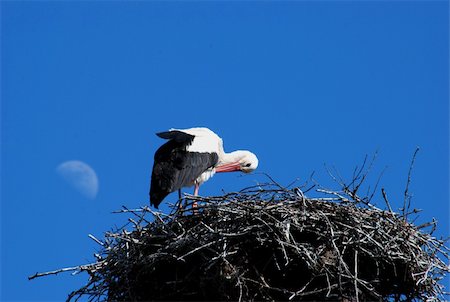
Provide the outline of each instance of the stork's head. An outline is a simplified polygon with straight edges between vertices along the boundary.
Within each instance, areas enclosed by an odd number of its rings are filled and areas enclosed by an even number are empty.
[[[255,154],[249,151],[238,150],[225,155],[225,157],[221,159],[216,167],[216,172],[229,172],[240,171],[245,173],[249,173],[253,171],[257,168],[258,164],[258,159]]]
[[[239,162],[240,164],[240,171],[244,172],[245,173],[249,173],[255,170],[258,166],[258,159],[254,153],[247,151],[242,151],[243,153],[243,155]]]

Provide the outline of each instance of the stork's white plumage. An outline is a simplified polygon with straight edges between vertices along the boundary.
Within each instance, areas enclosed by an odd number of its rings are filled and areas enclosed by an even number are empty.
[[[151,180],[150,195],[150,203],[157,208],[160,203],[168,194],[177,190],[183,187],[195,186],[194,195],[198,194],[199,186],[210,178],[217,172],[226,172],[241,171],[247,173],[256,169],[258,165],[258,160],[255,154],[248,151],[240,150],[229,153],[224,152],[222,139],[216,134],[208,128],[191,128],[187,129],[172,129],[166,132],[157,133],[158,136],[169,140],[157,150],[155,154]]]

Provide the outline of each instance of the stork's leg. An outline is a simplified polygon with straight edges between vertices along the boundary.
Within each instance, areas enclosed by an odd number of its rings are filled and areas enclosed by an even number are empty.
[[[181,201],[182,196],[181,193],[181,189],[179,189],[178,192],[178,207],[180,211],[183,207],[182,204],[182,199]]]
[[[197,182],[195,183],[194,196],[198,196],[199,189],[199,185]],[[196,201],[195,200],[192,206],[193,208],[197,208],[198,206]]]
[[[197,183],[195,183],[194,196],[198,196],[199,188],[199,184]]]

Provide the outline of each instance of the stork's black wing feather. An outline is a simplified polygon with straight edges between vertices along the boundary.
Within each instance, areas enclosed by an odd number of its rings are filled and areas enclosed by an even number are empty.
[[[164,139],[168,139],[173,140],[179,144],[190,145],[195,137],[194,135],[191,135],[182,131],[176,130],[172,130],[170,131],[156,133],[157,136]]]
[[[185,149],[186,145],[192,143],[194,136],[185,133],[180,131],[172,131],[168,132],[158,133],[159,137],[171,139],[156,151],[155,155],[150,188],[150,203],[157,208],[160,203],[168,194],[177,190],[183,187],[193,185],[195,179],[208,169],[216,165],[218,161],[218,155],[215,153],[187,152]]]

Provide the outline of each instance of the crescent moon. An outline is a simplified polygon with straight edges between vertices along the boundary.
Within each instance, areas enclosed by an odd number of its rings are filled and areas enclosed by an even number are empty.
[[[77,160],[71,160],[62,163],[56,167],[56,171],[63,179],[81,194],[89,199],[95,199],[97,195],[99,186],[98,179],[94,169],[87,164],[81,161]]]

